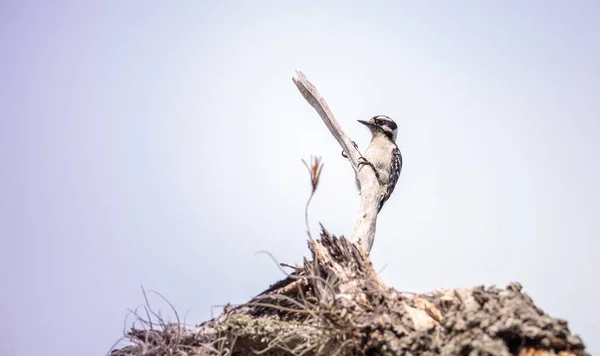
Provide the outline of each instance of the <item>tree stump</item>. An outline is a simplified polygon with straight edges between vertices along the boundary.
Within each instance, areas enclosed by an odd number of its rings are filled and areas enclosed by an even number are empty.
[[[308,243],[313,260],[305,260],[303,268],[291,274],[245,304],[234,307],[226,307],[221,315],[194,328],[185,329],[176,324],[168,324],[157,330],[132,329],[127,335],[134,344],[111,352],[111,356],[142,355],[244,355],[254,354],[273,355],[559,355],[587,355],[582,340],[570,333],[566,321],[552,318],[539,309],[518,283],[509,284],[505,289],[477,287],[472,289],[457,289],[439,290],[426,294],[401,293],[383,284],[374,270],[368,256],[360,245],[332,235],[323,228],[320,238]]]

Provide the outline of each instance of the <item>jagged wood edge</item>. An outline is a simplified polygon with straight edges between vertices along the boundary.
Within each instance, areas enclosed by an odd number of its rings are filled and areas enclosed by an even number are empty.
[[[354,147],[353,142],[344,132],[334,116],[325,100],[315,87],[302,71],[296,71],[296,77],[292,78],[297,87],[303,96],[307,101],[317,112],[334,137],[345,152],[360,184],[360,192],[361,200],[359,209],[359,213],[350,241],[356,242],[363,246],[367,252],[371,250],[375,237],[378,208],[382,198],[380,191],[380,185],[372,169],[368,166],[364,165],[359,167],[360,152]]]
[[[365,251],[342,237],[337,237],[322,229],[320,238],[308,243],[314,260],[304,262],[304,270],[300,275],[290,276],[242,306],[226,307],[223,314],[196,327],[183,330],[177,324],[161,332],[151,331],[152,339],[167,340],[178,339],[183,348],[197,355],[214,355],[209,352],[201,353],[205,346],[221,339],[235,340],[233,355],[243,355],[266,349],[283,335],[278,346],[272,349],[272,355],[290,354],[281,350],[297,348],[314,342],[323,355],[366,354],[391,355],[406,354],[437,355],[477,354],[535,356],[551,355],[572,356],[588,355],[580,338],[570,333],[566,321],[552,318],[539,309],[518,283],[512,283],[506,288],[441,289],[430,293],[402,293],[386,286],[377,276]],[[132,330],[128,336],[141,342],[135,345],[114,351],[113,356],[140,355],[147,349],[148,330]],[[303,309],[298,306],[298,301],[306,302],[310,308]]]

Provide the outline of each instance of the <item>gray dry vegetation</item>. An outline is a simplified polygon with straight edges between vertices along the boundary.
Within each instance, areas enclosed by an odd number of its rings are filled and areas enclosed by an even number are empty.
[[[320,238],[308,243],[313,259],[304,261],[304,266],[247,303],[236,307],[226,307],[220,316],[192,328],[185,328],[178,324],[143,321],[144,328],[133,328],[126,334],[132,345],[112,351],[111,356],[174,355],[405,355],[588,355],[580,338],[570,333],[566,321],[552,318],[536,307],[529,296],[523,293],[518,283],[511,284],[504,289],[479,287],[468,290],[457,289],[439,290],[426,294],[401,293],[382,284],[363,249],[342,237],[335,237],[323,229]]]

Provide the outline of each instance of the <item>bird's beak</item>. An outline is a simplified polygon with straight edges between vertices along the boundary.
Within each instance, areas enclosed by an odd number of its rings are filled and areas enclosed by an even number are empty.
[[[358,120],[356,120],[360,123],[367,126],[371,126],[374,124],[370,121]]]

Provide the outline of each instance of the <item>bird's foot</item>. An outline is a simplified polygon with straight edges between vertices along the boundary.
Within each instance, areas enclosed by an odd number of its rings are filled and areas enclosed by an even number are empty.
[[[348,156],[345,151],[342,151],[341,153],[344,158],[348,158]],[[353,141],[352,142],[353,146],[357,149],[358,149],[358,145]]]
[[[373,172],[374,172],[376,177],[378,181],[380,181],[380,177],[374,165],[363,157],[362,155],[358,160],[358,168],[360,169],[362,165],[366,165],[372,168]]]

